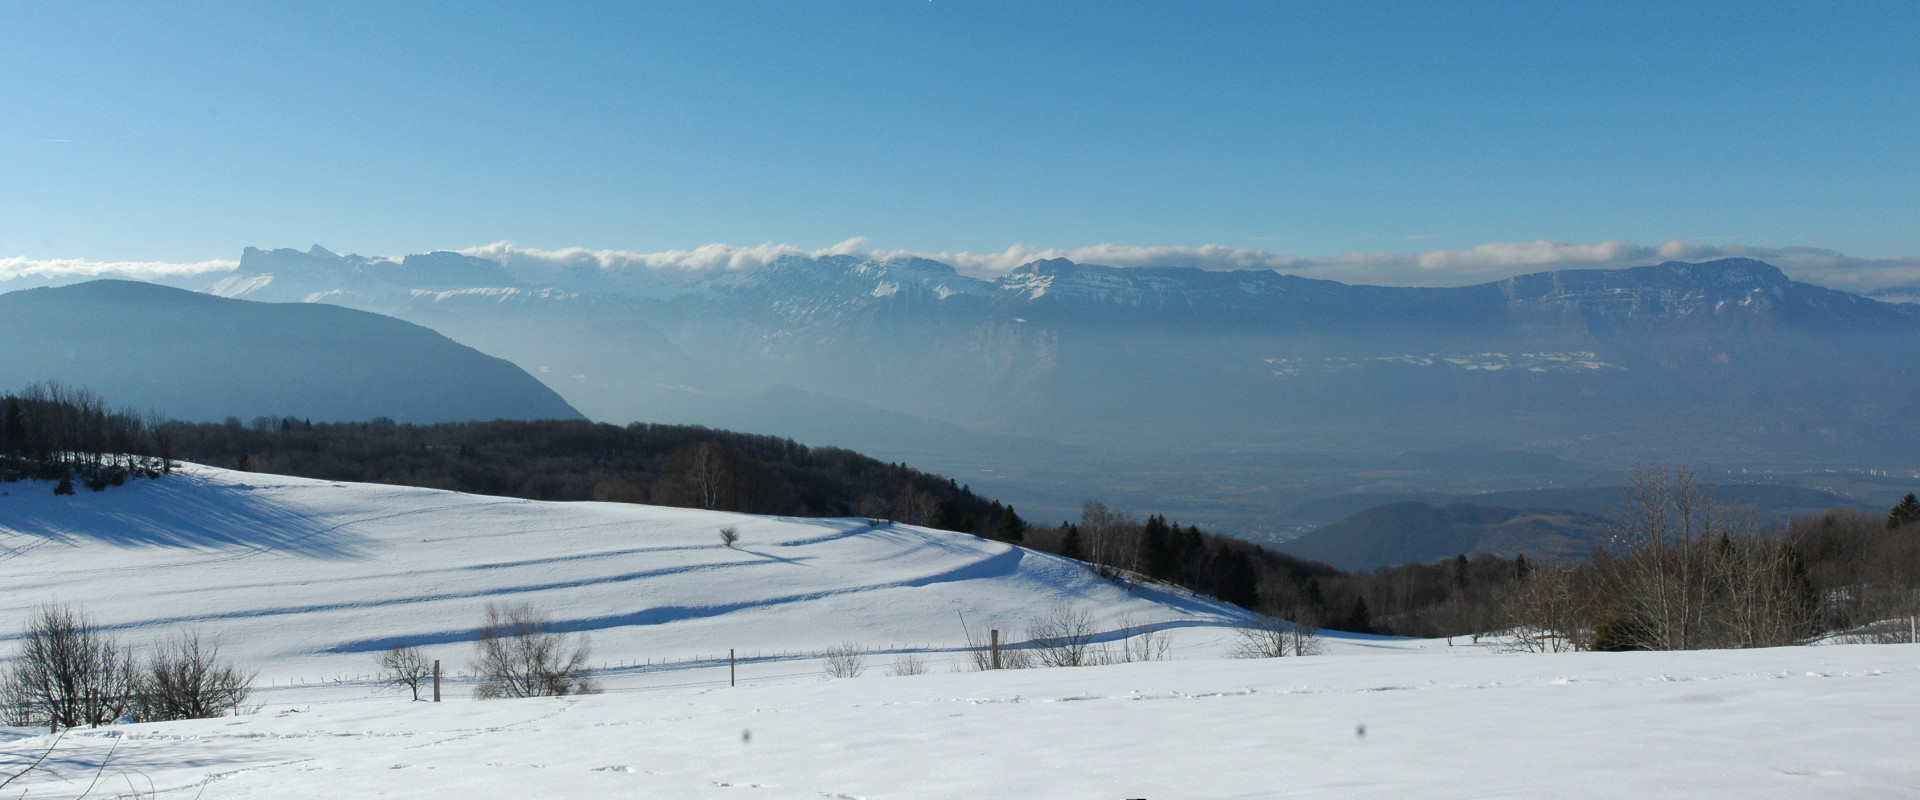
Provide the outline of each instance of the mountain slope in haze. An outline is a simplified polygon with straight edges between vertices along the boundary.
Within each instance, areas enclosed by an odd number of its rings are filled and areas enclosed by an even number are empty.
[[[121,404],[194,421],[271,416],[331,421],[364,420],[379,417],[414,423],[484,419],[578,419],[582,416],[554,392],[511,363],[484,354],[423,327],[371,313],[321,304],[278,304],[243,301],[131,281],[97,281],[69,286],[26,290],[0,295],[0,318],[7,322],[7,357],[0,361],[0,386],[17,387],[47,379],[88,388]]]
[[[1367,492],[1318,498],[1295,505],[1289,511],[1296,518],[1332,522],[1379,506],[1415,501],[1433,505],[1467,504],[1512,509],[1546,508],[1604,517],[1620,511],[1624,489],[1619,486],[1597,486],[1593,487],[1498,491],[1468,494],[1435,492],[1413,493]],[[1731,484],[1711,487],[1715,497],[1740,513],[1750,513],[1763,525],[1795,517],[1813,515],[1838,507],[1878,508],[1835,493],[1795,486],[1767,484]]]
[[[1598,516],[1557,509],[1516,509],[1464,504],[1437,507],[1416,501],[1404,501],[1367,510],[1278,546],[1286,553],[1349,570],[1364,571],[1406,563],[1425,563],[1462,554],[1490,553],[1510,558],[1523,553],[1534,559],[1582,560],[1605,534],[1606,520]]]
[[[1292,513],[1301,518],[1339,519],[1274,547],[1295,556],[1327,563],[1343,569],[1363,571],[1407,563],[1424,563],[1457,555],[1488,553],[1510,558],[1523,552],[1534,559],[1584,560],[1606,535],[1610,517],[1621,512],[1622,487],[1590,487],[1488,492],[1468,495],[1361,493],[1324,498],[1294,506]],[[1755,523],[1763,527],[1801,516],[1816,515],[1834,508],[1865,508],[1860,503],[1834,493],[1791,486],[1746,484],[1712,487],[1712,496],[1737,515],[1750,514]]]
[[[1188,268],[1118,268],[1039,260],[989,282],[926,259],[865,260],[854,256],[788,257],[761,268],[733,270],[602,269],[538,270],[445,252],[381,261],[316,249],[245,252],[237,271],[210,288],[223,295],[342,303],[421,322],[543,374],[574,376],[557,386],[597,419],[697,422],[761,430],[749,393],[785,386],[989,433],[1095,444],[1130,435],[1175,448],[1258,441],[1391,447],[1463,445],[1632,455],[1650,445],[1803,455],[1911,453],[1920,441],[1920,379],[1890,367],[1920,342],[1920,310],[1790,280],[1771,265],[1746,259],[1534,274],[1476,286],[1444,288],[1354,286],[1263,271],[1212,272]]]
[[[850,447],[947,474],[996,476],[993,493],[1048,517],[1069,516],[1085,497],[1139,496],[1128,504],[1252,534],[1281,507],[1329,493],[1322,479],[1296,470],[1286,454],[1311,451],[1377,464],[1409,451],[1454,452],[1465,446],[1546,454],[1584,468],[1623,467],[1648,457],[1774,470],[1920,467],[1920,374],[1907,362],[1920,347],[1920,306],[1885,303],[1791,280],[1771,265],[1744,259],[1532,274],[1474,286],[1442,288],[1355,286],[1264,271],[1215,272],[1175,267],[1118,268],[1045,259],[988,281],[928,259],[798,255],[747,268],[563,267],[436,252],[397,260],[342,256],[321,249],[246,251],[236,271],[205,287],[222,295],[344,304],[409,320],[520,364],[596,419],[698,424],[787,435]],[[1439,470],[1445,485],[1404,483],[1415,476],[1391,466],[1349,488],[1480,490],[1566,485],[1470,460]],[[1037,458],[1006,458],[1006,439],[1064,445]],[[817,400],[800,416],[769,400],[787,389]],[[1173,474],[1188,476],[1170,488],[1137,493]]]

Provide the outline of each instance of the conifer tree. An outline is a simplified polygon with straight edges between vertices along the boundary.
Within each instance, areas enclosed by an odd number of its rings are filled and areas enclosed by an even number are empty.
[[[995,522],[994,533],[995,538],[1010,542],[1019,542],[1023,540],[1027,525],[1015,512],[1012,506],[1008,505],[1002,511]]]
[[[1356,597],[1355,604],[1349,615],[1344,629],[1358,633],[1369,633],[1372,629],[1370,610],[1363,595]]]
[[[1164,579],[1171,578],[1175,570],[1175,553],[1174,532],[1162,515],[1152,515],[1147,520],[1142,533],[1146,571],[1149,576]]]
[[[1887,526],[1889,530],[1903,526],[1920,522],[1920,499],[1916,499],[1916,494],[1909,492],[1902,501],[1891,509],[1887,522]]]

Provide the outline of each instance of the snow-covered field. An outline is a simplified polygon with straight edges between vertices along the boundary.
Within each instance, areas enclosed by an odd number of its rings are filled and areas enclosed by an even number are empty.
[[[830,797],[1722,796],[1914,796],[1920,793],[1920,646],[1841,646],[1668,654],[1502,654],[1461,642],[1338,638],[1320,658],[1228,660],[1234,610],[1176,593],[1112,585],[1063,560],[957,534],[849,520],[784,519],[610,504],[551,504],[404,488],[330,483],[196,467],[158,482],[56,499],[40,485],[14,484],[0,500],[0,632],[49,599],[77,603],[134,642],[194,627],[258,674],[257,712],[237,718],[115,727],[66,735],[44,767],[0,791],[0,797],[77,797],[98,774],[92,796],[227,797]],[[374,651],[399,638],[421,644],[453,669],[464,665],[483,604],[492,598],[531,602],[591,636],[608,692],[575,698],[475,702],[455,679],[443,704],[416,703],[367,681]],[[1169,630],[1175,660],[1066,669],[963,673],[961,616],[1018,634],[1030,618],[1065,602],[1092,611],[1105,630],[1129,621]],[[817,653],[844,640],[872,649],[860,678],[824,679]],[[0,732],[0,762],[19,767],[55,742],[41,731]],[[887,665],[906,651],[925,656],[930,674],[891,677]],[[726,649],[740,654],[739,686],[728,686]],[[717,530],[737,526],[739,545],[721,548]]]

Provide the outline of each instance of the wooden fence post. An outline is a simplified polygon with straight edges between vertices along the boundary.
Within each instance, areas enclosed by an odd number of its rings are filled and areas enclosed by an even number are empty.
[[[436,704],[441,701],[441,663],[439,659],[435,659],[433,665],[433,700]]]
[[[736,685],[735,678],[735,660],[734,649],[729,648],[729,683],[730,687]]]
[[[1000,656],[999,633],[997,629],[990,630],[990,668],[998,671],[1001,667]]]

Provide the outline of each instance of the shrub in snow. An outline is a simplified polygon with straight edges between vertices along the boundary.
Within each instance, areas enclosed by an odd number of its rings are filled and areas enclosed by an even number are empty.
[[[1233,655],[1240,658],[1265,658],[1313,655],[1321,651],[1316,629],[1264,614],[1255,614],[1236,630],[1236,643]]]
[[[1093,645],[1097,632],[1091,612],[1068,604],[1062,604],[1034,620],[1028,630],[1031,644],[1040,663],[1050,667],[1080,666],[1100,663],[1099,653]]]
[[[139,721],[154,721],[213,718],[239,712],[250,693],[253,673],[244,672],[230,662],[221,662],[217,645],[203,643],[198,633],[187,632],[157,647],[136,677],[135,698],[130,714]]]
[[[889,674],[893,676],[905,676],[925,674],[928,670],[925,660],[915,654],[902,654],[897,658],[889,669]]]
[[[836,678],[849,678],[858,677],[866,669],[865,660],[860,647],[849,640],[829,649],[826,653],[824,669],[826,676]]]

